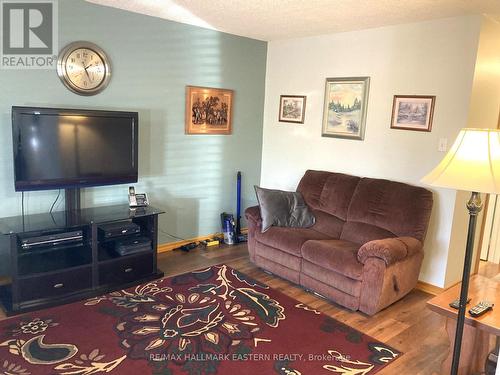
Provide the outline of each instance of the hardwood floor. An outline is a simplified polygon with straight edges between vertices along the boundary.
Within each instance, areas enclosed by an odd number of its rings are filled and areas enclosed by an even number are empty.
[[[358,312],[354,313],[338,305],[320,298],[281,278],[267,274],[249,261],[248,252],[246,244],[231,246],[222,246],[205,249],[197,248],[188,253],[176,251],[159,254],[158,259],[159,268],[163,270],[166,276],[170,276],[183,273],[217,264],[224,263],[266,284],[275,289],[336,319],[402,351],[405,355],[377,374],[384,375],[438,375],[440,366],[447,353],[449,344],[445,328],[444,318],[426,308],[426,301],[433,297],[429,294],[418,290],[413,291],[403,299],[372,317],[367,316]],[[480,273],[492,277],[500,272],[500,266],[485,263],[480,269]],[[0,309],[0,320],[5,317]]]
[[[166,276],[179,274],[212,265],[224,263],[262,282],[336,319],[402,351],[405,355],[377,374],[384,375],[426,375],[439,374],[440,365],[447,353],[449,344],[445,328],[444,318],[426,308],[426,301],[433,296],[418,290],[413,291],[403,299],[372,317],[358,312],[354,313],[338,305],[320,298],[281,278],[267,274],[249,261],[247,247],[244,245],[224,246],[208,249],[195,249],[188,253],[180,252],[172,252],[160,254],[158,259],[160,268],[164,271]]]

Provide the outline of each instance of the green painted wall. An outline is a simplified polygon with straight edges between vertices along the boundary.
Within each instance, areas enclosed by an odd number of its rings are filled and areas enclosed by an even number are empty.
[[[153,205],[163,208],[168,212],[160,218],[161,230],[186,238],[212,233],[219,230],[219,214],[223,211],[235,212],[235,174],[240,169],[244,175],[243,196],[243,207],[255,204],[253,185],[260,181],[264,90],[267,43],[87,3],[82,0],[59,0],[59,40],[60,48],[73,41],[84,40],[96,43],[108,53],[112,62],[113,74],[109,87],[102,93],[93,97],[84,97],[73,94],[62,85],[55,71],[39,70],[0,70],[0,189],[2,200],[1,216],[19,215],[21,211],[21,194],[14,191],[13,180],[10,109],[12,105],[25,105],[138,111],[140,118],[140,178],[135,190],[148,192]],[[229,136],[185,136],[184,131],[185,85],[229,88],[235,90],[233,134]],[[90,206],[127,202],[127,186],[119,186],[84,189],[84,206]],[[47,212],[58,191],[27,193],[26,206],[28,213]],[[162,232],[160,243],[174,240]]]

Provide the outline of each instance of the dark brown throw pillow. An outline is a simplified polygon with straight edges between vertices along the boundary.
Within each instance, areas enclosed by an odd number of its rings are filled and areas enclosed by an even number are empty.
[[[262,234],[272,226],[299,228],[307,228],[315,224],[315,218],[304,201],[302,195],[298,192],[289,192],[278,190],[274,190],[262,188],[255,186],[256,194],[260,209],[262,220]]]

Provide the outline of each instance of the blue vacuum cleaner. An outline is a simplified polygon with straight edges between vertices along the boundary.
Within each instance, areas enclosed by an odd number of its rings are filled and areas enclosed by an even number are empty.
[[[242,178],[240,170],[237,173],[237,204],[236,221],[233,215],[225,212],[221,213],[221,219],[222,229],[224,236],[224,243],[231,245],[238,243],[247,242],[247,235],[241,233],[241,182]]]
[[[241,178],[241,173],[240,170],[237,174],[237,203],[236,224],[236,239],[238,243],[247,242],[248,238],[248,234],[242,234],[241,231],[241,184],[242,176]]]

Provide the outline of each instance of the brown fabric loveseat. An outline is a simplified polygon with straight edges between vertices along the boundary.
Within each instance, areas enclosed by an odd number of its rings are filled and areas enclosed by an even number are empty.
[[[403,297],[416,286],[423,257],[423,243],[427,229],[433,202],[432,193],[426,189],[388,180],[364,178],[337,173],[310,170],[305,173],[297,188],[316,217],[316,224],[311,229],[274,227],[261,234],[261,220],[259,207],[250,207],[245,211],[249,229],[248,245],[251,261],[262,268],[300,285],[352,310],[359,310],[367,314],[372,315]]]

